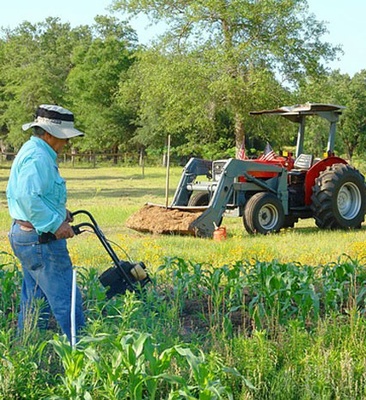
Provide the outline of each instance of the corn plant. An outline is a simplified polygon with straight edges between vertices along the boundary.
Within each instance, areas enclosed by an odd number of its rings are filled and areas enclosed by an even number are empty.
[[[231,321],[230,317],[232,313],[245,309],[245,296],[246,278],[242,263],[237,263],[231,266],[225,265],[219,268],[212,269],[207,269],[206,273],[201,276],[201,284],[205,289],[207,295],[209,324],[212,330],[221,326],[221,331],[225,336],[233,333]]]
[[[350,307],[354,306],[361,310],[365,310],[366,286],[366,271],[364,266],[360,265],[358,261],[347,257],[345,260],[332,263],[329,263],[322,268],[322,284],[320,290],[322,295],[325,311],[330,311],[334,310],[341,311],[346,307]]]
[[[206,356],[201,350],[196,356],[193,350],[186,346],[176,345],[162,350],[150,334],[136,331],[126,331],[117,336],[113,335],[100,335],[94,338],[87,337],[81,340],[76,349],[71,348],[62,338],[56,338],[50,341],[63,366],[63,372],[58,375],[63,384],[52,398],[91,399],[95,397],[107,399],[124,399],[139,400],[144,398],[152,400],[162,398],[162,394],[167,393],[165,398],[174,399],[232,399],[231,389],[222,382],[221,378],[230,375],[250,385],[250,382],[244,379],[235,368],[226,367],[217,355]]]
[[[78,284],[82,291],[82,293],[86,309],[88,310],[92,309],[98,313],[102,311],[105,303],[105,295],[106,291],[99,281],[99,277],[100,273],[97,269],[88,267],[79,267],[76,269],[77,273]]]
[[[284,323],[291,318],[296,318],[300,316],[304,322],[308,316],[312,316],[316,320],[319,314],[319,298],[315,290],[314,281],[314,273],[312,268],[303,267],[294,263],[288,264],[282,264],[275,262],[256,262],[248,273],[248,286],[252,297],[249,307],[250,314],[254,319],[257,327],[260,328],[267,326],[270,321],[277,321],[280,323]]]
[[[231,390],[222,383],[220,379],[217,379],[218,375],[221,371],[239,378],[249,387],[254,388],[249,380],[245,379],[235,368],[229,368],[224,366],[218,356],[213,354],[206,356],[201,350],[197,356],[188,348],[182,348],[177,345],[176,352],[185,358],[190,367],[192,383],[183,390],[176,391],[175,394],[179,393],[179,397],[174,397],[174,395],[170,398],[181,398],[205,400],[222,399],[233,399]]]
[[[75,349],[71,347],[65,336],[61,337],[56,337],[50,341],[56,353],[60,358],[64,370],[58,375],[63,384],[60,388],[63,391],[59,394],[69,399],[73,399],[77,400],[82,399],[91,400],[92,398],[91,394],[94,388],[94,382],[91,382],[89,370],[93,368],[93,366],[99,362],[99,357],[92,346],[86,346],[86,348],[79,347]],[[96,341],[98,339],[84,338],[82,343],[89,343],[92,341]]]
[[[200,263],[196,263],[189,261],[188,262],[180,258],[173,257],[175,258],[166,258],[165,263],[159,267],[158,272],[165,271],[171,274],[171,280],[173,287],[175,297],[180,299],[183,295],[189,298],[199,295],[205,290],[205,287],[202,283],[202,278],[207,272],[206,267],[210,267]]]
[[[176,377],[166,372],[169,368],[173,351],[168,349],[159,354],[156,347],[153,343],[151,335],[135,331],[126,332],[116,338],[111,338],[109,343],[110,349],[109,356],[102,359],[98,366],[98,376],[107,392],[114,395],[118,394],[117,398],[142,399],[146,394],[149,399],[159,398],[159,394],[158,389],[161,385],[160,381],[168,381],[180,384],[183,382],[182,378]]]

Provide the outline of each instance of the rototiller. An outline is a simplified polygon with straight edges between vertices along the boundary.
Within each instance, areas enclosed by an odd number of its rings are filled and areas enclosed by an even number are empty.
[[[142,262],[134,263],[130,261],[124,261],[119,259],[110,243],[96,222],[93,216],[87,211],[81,209],[70,214],[74,217],[79,214],[84,214],[88,216],[91,222],[83,222],[73,226],[72,227],[76,235],[80,234],[86,231],[83,227],[88,227],[92,229],[113,261],[114,265],[102,273],[99,277],[101,284],[107,289],[106,296],[109,299],[118,294],[125,294],[127,290],[134,292],[139,292],[151,280],[146,270],[146,265]]]

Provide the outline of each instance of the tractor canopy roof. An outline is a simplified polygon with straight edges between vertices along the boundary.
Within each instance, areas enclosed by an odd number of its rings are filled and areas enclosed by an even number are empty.
[[[277,109],[256,111],[252,111],[248,114],[253,115],[279,115],[285,117],[291,121],[300,123],[304,116],[309,115],[315,115],[331,120],[338,120],[339,116],[345,108],[344,106],[330,104],[316,103],[308,103],[289,106],[284,106]]]

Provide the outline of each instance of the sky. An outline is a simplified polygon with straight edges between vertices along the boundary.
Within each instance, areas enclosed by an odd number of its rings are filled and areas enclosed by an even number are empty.
[[[347,73],[352,76],[366,67],[366,25],[365,21],[366,9],[366,0],[308,0],[310,12],[314,13],[318,20],[325,22],[329,33],[322,38],[334,45],[340,45],[345,53],[339,56],[340,59],[328,65],[331,69],[338,69],[343,73]],[[110,0],[65,0],[58,2],[47,0],[1,0],[0,13],[0,27],[13,29],[24,21],[35,23],[44,21],[48,17],[59,17],[62,23],[69,22],[73,27],[79,25],[91,25],[96,15],[109,15],[108,7],[112,4]],[[140,42],[146,44],[158,32],[149,26],[146,19],[140,18],[131,22],[131,26],[137,31]],[[124,19],[123,14],[117,13],[118,18]]]

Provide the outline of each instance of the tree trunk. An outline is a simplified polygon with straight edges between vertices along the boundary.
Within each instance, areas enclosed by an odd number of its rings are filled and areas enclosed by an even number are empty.
[[[235,139],[237,152],[239,151],[245,139],[244,124],[240,114],[238,113],[236,113],[235,118]]]
[[[350,162],[352,161],[353,156],[354,152],[354,148],[351,146],[346,146],[346,150],[347,156]]]
[[[113,155],[113,164],[116,165],[118,164],[118,144],[114,144],[116,145],[113,145],[112,149]]]

